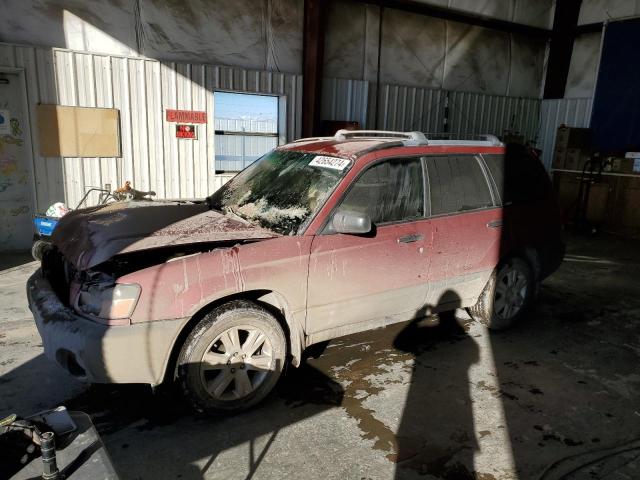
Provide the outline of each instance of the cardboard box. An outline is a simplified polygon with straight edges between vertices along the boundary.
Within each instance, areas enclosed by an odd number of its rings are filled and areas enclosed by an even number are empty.
[[[564,126],[560,126],[557,131],[555,148],[564,148],[568,149],[573,148],[588,148],[591,144],[591,130],[587,128],[577,128]]]
[[[588,153],[581,149],[568,148],[570,149],[566,149],[565,158],[565,169],[572,170],[582,171],[585,164],[589,159]]]
[[[557,169],[564,169],[565,167],[566,150],[564,149],[556,149],[554,153],[552,164],[552,168]]]
[[[621,158],[612,158],[611,161],[609,168],[605,167],[605,171],[616,172],[620,172],[621,168]]]
[[[634,171],[634,167],[635,159],[631,158],[621,158],[620,161],[619,173],[633,173]]]

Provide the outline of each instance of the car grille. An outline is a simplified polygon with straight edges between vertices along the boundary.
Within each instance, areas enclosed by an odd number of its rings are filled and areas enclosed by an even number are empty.
[[[46,250],[43,255],[42,264],[43,275],[49,282],[60,301],[68,306],[71,280],[74,278],[76,271],[72,264],[54,247]]]

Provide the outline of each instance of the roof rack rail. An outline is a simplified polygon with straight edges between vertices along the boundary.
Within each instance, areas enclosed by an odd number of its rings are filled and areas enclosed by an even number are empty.
[[[426,133],[424,134],[427,139],[428,144],[433,145],[459,145],[482,146],[501,146],[505,145],[493,134],[459,134],[444,132],[438,132],[436,133]]]
[[[308,142],[324,140],[332,140],[335,138],[332,136],[327,137],[325,136],[317,136],[315,137],[305,137],[293,140],[288,143]]]
[[[402,140],[405,145],[457,145],[480,146],[503,146],[503,144],[495,135],[489,134],[466,134],[444,133],[440,132],[436,133],[425,133],[414,131],[408,132],[373,130],[347,130],[343,129],[337,131],[333,138],[337,141],[344,141],[348,139],[363,138],[395,139]]]
[[[423,133],[415,131],[411,132],[386,131],[378,130],[351,130],[341,129],[336,132],[334,136],[336,141],[343,141],[352,138],[356,138],[360,137],[365,138],[385,138],[402,139],[420,144],[424,144],[428,143],[426,138]]]

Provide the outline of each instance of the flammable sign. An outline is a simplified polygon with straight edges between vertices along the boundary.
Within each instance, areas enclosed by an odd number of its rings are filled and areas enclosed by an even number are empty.
[[[196,126],[192,124],[176,124],[176,137],[183,139],[193,139],[193,140],[197,139],[197,133]]]

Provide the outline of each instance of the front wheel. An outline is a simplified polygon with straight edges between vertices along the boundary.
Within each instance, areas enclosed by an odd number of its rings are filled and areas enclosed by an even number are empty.
[[[501,264],[493,273],[487,283],[476,304],[468,309],[470,315],[475,320],[494,330],[504,329],[510,326],[520,318],[530,304],[534,295],[535,288],[533,272],[527,263],[519,258],[510,258]]]
[[[49,242],[42,240],[37,240],[33,243],[32,247],[31,252],[33,259],[37,261],[42,261],[44,250],[49,244]]]
[[[287,345],[285,336],[279,323],[267,310],[252,302],[237,300],[228,303],[214,309],[197,324],[184,343],[178,361],[178,378],[186,395],[199,411],[239,411],[250,407],[261,401],[275,386],[282,372],[287,355]]]

